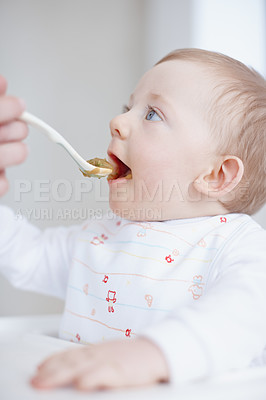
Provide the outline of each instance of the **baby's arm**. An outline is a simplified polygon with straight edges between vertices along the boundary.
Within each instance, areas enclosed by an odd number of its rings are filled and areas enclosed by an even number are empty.
[[[247,368],[261,357],[266,346],[266,320],[265,316],[266,293],[266,256],[265,251],[266,231],[256,229],[248,234],[238,233],[238,240],[232,240],[217,256],[212,269],[209,283],[204,295],[192,305],[184,307],[178,310],[162,323],[151,327],[144,332],[145,336],[158,345],[168,361],[171,381],[177,383],[206,377],[235,369]]]
[[[42,231],[37,228],[26,220],[16,216],[12,210],[4,206],[0,206],[0,271],[9,280],[11,284],[18,288],[35,291],[41,293],[58,297],[64,298],[66,292],[68,275],[75,238],[81,227],[75,226],[68,228],[63,227],[48,229]]]
[[[16,120],[24,110],[25,107],[22,101],[15,97],[9,96],[6,95],[7,83],[5,79],[0,74],[0,197],[8,190],[8,183],[5,174],[5,169],[6,167],[20,163],[26,158],[27,153],[27,149],[25,144],[21,142],[27,135],[28,129],[26,124],[20,121],[16,121]]]
[[[265,239],[265,232],[255,232],[251,237],[239,238],[240,252],[229,247],[220,261],[224,263],[224,268],[215,270],[219,273],[204,296],[191,306],[183,307],[158,324],[150,327],[136,340],[111,341],[91,347],[85,346],[54,355],[42,364],[32,382],[35,387],[42,388],[56,387],[72,383],[81,389],[92,390],[104,387],[108,388],[151,384],[160,381],[168,381],[178,383],[205,377],[233,369],[248,367],[254,359],[262,353],[266,343],[266,321],[264,317],[266,300]]]

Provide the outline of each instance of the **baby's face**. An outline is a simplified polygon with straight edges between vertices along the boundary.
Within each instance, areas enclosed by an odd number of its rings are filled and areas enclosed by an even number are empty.
[[[116,174],[115,179],[109,180],[110,192],[109,199],[110,205],[114,212],[125,218],[135,220],[161,220],[188,217],[190,203],[199,200],[195,199],[195,193],[192,185],[203,169],[207,167],[211,153],[209,131],[204,112],[210,93],[210,85],[204,71],[198,65],[183,61],[168,61],[154,67],[143,76],[131,97],[124,113],[114,118],[110,124],[112,138],[108,150],[109,160],[115,167]]]

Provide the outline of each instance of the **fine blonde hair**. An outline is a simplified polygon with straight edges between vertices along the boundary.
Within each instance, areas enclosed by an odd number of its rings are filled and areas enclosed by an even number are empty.
[[[222,54],[205,50],[188,48],[175,50],[164,57],[155,65],[172,60],[182,60],[197,63],[205,68],[207,73],[214,78],[212,91],[213,96],[206,110],[206,117],[217,146],[216,150],[222,155],[233,155],[239,157],[244,165],[244,173],[241,181],[231,193],[230,200],[222,203],[229,212],[252,214],[259,210],[266,200],[266,81],[260,74],[253,69],[234,59]]]

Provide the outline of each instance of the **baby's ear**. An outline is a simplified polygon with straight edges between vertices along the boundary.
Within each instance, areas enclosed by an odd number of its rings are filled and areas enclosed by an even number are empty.
[[[241,180],[244,172],[244,168],[243,163],[239,157],[227,155],[229,156],[224,156],[218,159],[213,167],[201,174],[194,182],[194,186],[196,190],[208,197],[215,198],[220,198],[224,196],[235,188]]]

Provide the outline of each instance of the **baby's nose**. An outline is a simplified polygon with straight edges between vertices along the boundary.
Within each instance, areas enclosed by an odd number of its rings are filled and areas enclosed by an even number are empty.
[[[125,118],[125,114],[122,114],[117,116],[110,121],[110,131],[112,136],[117,136],[121,138],[121,139],[125,139],[128,136],[129,132],[129,121]]]

